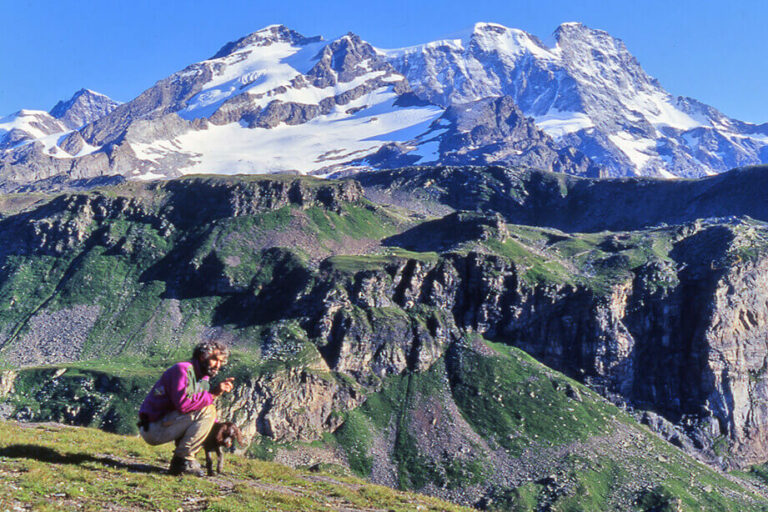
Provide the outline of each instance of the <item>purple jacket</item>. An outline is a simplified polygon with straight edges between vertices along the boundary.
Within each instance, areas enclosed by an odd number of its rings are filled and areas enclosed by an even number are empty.
[[[197,362],[180,362],[167,369],[153,387],[141,406],[139,412],[140,416],[145,415],[149,422],[157,421],[169,412],[175,410],[184,414],[202,409],[214,402],[214,397],[209,391],[208,375],[198,379],[196,370]]]

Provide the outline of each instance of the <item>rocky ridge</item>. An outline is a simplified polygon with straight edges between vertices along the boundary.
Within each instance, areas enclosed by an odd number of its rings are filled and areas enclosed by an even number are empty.
[[[14,190],[23,184],[63,175],[70,179],[90,178],[106,174],[145,179],[179,176],[200,170],[228,174],[236,172],[257,173],[281,171],[330,173],[341,164],[380,147],[385,142],[368,142],[392,130],[406,129],[438,115],[439,109],[415,100],[406,81],[367,43],[351,33],[332,41],[304,37],[282,26],[271,26],[227,45],[212,58],[192,65],[162,80],[133,100],[110,110],[74,132],[64,133],[57,145],[41,147],[31,143],[6,150],[3,155],[3,181],[7,190]],[[319,153],[302,155],[302,150],[285,148],[280,139],[262,148],[262,153],[253,153],[254,140],[265,140],[257,132],[287,126],[305,125],[318,118],[326,119],[320,125],[334,127],[329,121],[347,120],[341,132],[327,140],[319,133],[309,136],[321,139]],[[242,145],[242,153],[233,160],[231,148],[233,141]],[[371,132],[358,141],[358,124]],[[262,159],[265,147],[270,155]]]
[[[565,147],[573,147],[587,156],[609,176],[628,176],[637,175],[695,177],[722,172],[738,166],[765,163],[766,125],[754,125],[729,118],[713,108],[690,98],[672,96],[644,71],[622,41],[603,31],[589,28],[579,23],[563,23],[554,32],[555,45],[550,48],[536,37],[523,31],[492,23],[478,23],[466,37],[432,42],[414,47],[387,51],[389,60],[409,81],[415,92],[422,98],[444,106],[460,105],[490,97],[508,97],[543,130]]]
[[[555,44],[550,48],[532,34],[491,23],[478,23],[466,37],[437,41],[406,49],[379,50],[351,32],[332,41],[304,36],[281,25],[270,26],[224,46],[217,54],[161,80],[123,106],[85,89],[47,113],[26,111],[0,121],[0,191],[53,186],[107,176],[149,180],[193,173],[247,174],[291,171],[329,176],[371,169],[433,164],[525,166],[583,176],[632,176],[695,177],[724,172],[730,168],[766,162],[767,126],[741,122],[691,98],[674,98],[643,70],[621,40],[578,23],[564,23],[555,32]]]
[[[573,147],[562,148],[529,118],[524,115],[510,97],[505,96],[498,98],[490,98],[449,107],[438,119],[432,122],[428,131],[418,137],[417,145],[393,143],[384,146],[375,153],[352,163],[352,166],[361,165],[387,169],[407,166],[418,162],[423,165],[440,163],[450,165],[488,165],[523,166],[568,174],[597,177],[601,172],[601,168]],[[425,148],[431,148],[429,153],[425,153]]]
[[[358,174],[353,177],[364,186],[367,195],[379,202],[428,211],[434,210],[433,215],[446,214],[445,205],[450,209],[500,213],[510,223],[556,228],[568,232],[631,231],[640,229],[693,222],[702,219],[719,219],[725,221],[732,217],[749,217],[763,221],[768,220],[768,213],[760,192],[768,185],[766,166],[754,166],[736,169],[719,175],[702,179],[669,181],[649,178],[589,179],[539,171],[531,168],[509,168],[494,166],[480,168],[435,166],[406,168]],[[614,204],[616,208],[606,208],[605,204]]]

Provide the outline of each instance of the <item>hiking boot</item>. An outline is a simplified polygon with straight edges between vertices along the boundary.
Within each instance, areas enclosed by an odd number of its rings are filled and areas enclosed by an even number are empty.
[[[168,472],[168,473],[175,476],[180,475],[191,475],[201,477],[205,476],[201,465],[195,460],[184,459],[173,455]]]

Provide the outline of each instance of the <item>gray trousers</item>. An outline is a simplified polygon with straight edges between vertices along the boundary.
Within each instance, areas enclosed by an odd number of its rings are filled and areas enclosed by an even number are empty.
[[[216,419],[216,407],[212,404],[202,409],[185,414],[181,414],[177,411],[171,411],[157,421],[149,423],[148,429],[140,428],[140,434],[144,441],[151,445],[158,445],[176,441],[177,445],[173,456],[189,460],[194,460],[197,453],[201,448]]]

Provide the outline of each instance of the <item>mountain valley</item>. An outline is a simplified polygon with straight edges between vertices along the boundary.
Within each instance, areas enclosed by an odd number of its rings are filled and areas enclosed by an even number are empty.
[[[228,373],[237,378],[237,389],[220,410],[244,429],[252,456],[298,466],[335,463],[379,483],[423,492],[482,509],[582,509],[655,510],[659,507],[765,510],[766,494],[762,465],[768,460],[768,381],[765,374],[768,285],[765,280],[768,214],[763,205],[765,167],[745,168],[698,180],[592,179],[526,168],[442,166],[366,172],[339,181],[292,175],[246,176],[190,176],[168,181],[130,181],[82,192],[5,194],[0,203],[0,414],[9,419],[83,424],[125,434],[135,433],[135,409],[164,366],[187,357],[191,346],[204,338],[223,337],[234,349]]]

